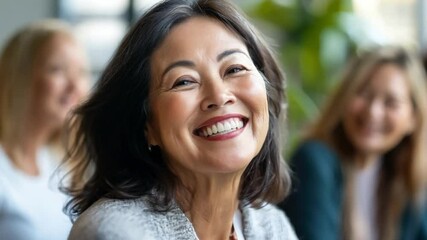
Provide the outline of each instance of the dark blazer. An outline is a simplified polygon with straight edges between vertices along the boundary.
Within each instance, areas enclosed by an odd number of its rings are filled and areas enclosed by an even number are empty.
[[[278,206],[284,210],[292,223],[298,236],[302,240],[329,240],[342,239],[342,227],[343,183],[343,175],[339,158],[337,154],[325,144],[319,141],[309,140],[300,145],[292,156],[290,164],[294,175],[293,187],[290,196]],[[427,211],[423,210],[417,210],[410,206],[408,206],[402,215],[400,227],[400,239],[405,240],[427,240]]]

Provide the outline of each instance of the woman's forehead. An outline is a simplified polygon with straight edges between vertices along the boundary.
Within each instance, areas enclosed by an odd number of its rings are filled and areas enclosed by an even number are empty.
[[[215,55],[227,49],[239,49],[247,53],[248,51],[245,44],[237,34],[233,32],[220,21],[207,17],[192,17],[186,21],[175,26],[165,38],[158,48],[154,52],[152,56],[153,60],[167,60],[171,58],[186,58],[195,56],[203,53]]]

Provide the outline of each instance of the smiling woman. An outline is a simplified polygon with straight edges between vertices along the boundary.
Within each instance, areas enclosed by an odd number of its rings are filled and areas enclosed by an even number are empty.
[[[427,90],[425,74],[417,56],[401,47],[393,46],[378,46],[362,53],[349,63],[340,83],[318,118],[308,132],[307,138],[298,148],[291,158],[297,180],[293,194],[281,204],[289,216],[299,237],[309,240],[324,239],[400,239],[404,240],[427,239],[427,206],[425,200],[427,185],[427,163],[426,159],[427,133]]]
[[[1,240],[32,239],[53,239],[58,240],[67,238],[71,225],[65,214],[61,211],[66,201],[66,196],[58,191],[58,179],[50,177],[60,163],[64,151],[60,137],[63,133],[62,129],[69,111],[77,105],[87,94],[89,85],[88,64],[84,50],[67,24],[57,20],[50,19],[32,23],[24,27],[15,33],[6,44],[0,56],[0,236]]]
[[[225,0],[162,1],[144,14],[126,36],[100,80],[92,96],[87,103],[77,110],[73,122],[79,130],[70,150],[70,158],[80,158],[80,163],[71,173],[75,180],[87,176],[85,185],[74,184],[68,191],[74,197],[69,204],[70,215],[78,217],[69,239],[296,239],[284,213],[271,204],[284,198],[290,186],[289,174],[285,163],[281,157],[280,128],[284,103],[283,76],[270,50],[253,27],[235,7]]]

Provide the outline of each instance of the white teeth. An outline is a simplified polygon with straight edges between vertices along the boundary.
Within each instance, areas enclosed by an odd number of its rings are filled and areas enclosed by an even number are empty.
[[[212,127],[212,133],[215,134],[218,132],[217,126],[215,124],[213,125],[212,125],[211,129]]]
[[[231,124],[229,122],[225,122],[224,125],[224,129],[231,129]]]
[[[230,124],[230,128],[233,129],[237,127],[237,126],[236,122],[232,119],[231,118]]]
[[[242,120],[238,118],[231,118],[233,119],[228,119],[224,121],[216,123],[199,131],[199,134],[205,137],[208,137],[217,134],[221,134],[233,131],[241,128],[245,125],[244,124]]]
[[[217,123],[217,126],[218,132],[223,132],[224,130],[224,125],[221,123]]]

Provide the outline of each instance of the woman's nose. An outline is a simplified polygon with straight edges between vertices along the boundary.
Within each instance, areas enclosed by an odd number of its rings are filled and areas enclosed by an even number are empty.
[[[201,103],[201,110],[205,111],[210,110],[217,109],[229,104],[232,104],[236,102],[236,98],[235,96],[226,82],[219,78],[210,81],[204,84],[203,95],[204,93],[203,99]]]
[[[374,118],[380,118],[383,116],[385,109],[385,108],[383,104],[380,100],[371,100],[368,106],[368,111],[370,116]]]
[[[67,88],[68,92],[77,92],[80,94],[86,94],[84,93],[80,93],[80,91],[86,91],[86,85],[88,85],[89,80],[87,74],[80,71],[69,71],[68,74]]]

